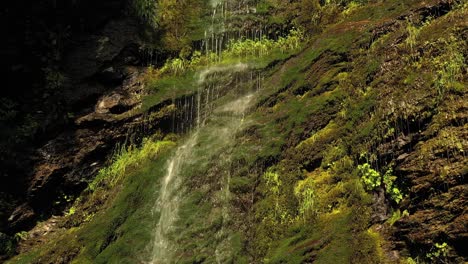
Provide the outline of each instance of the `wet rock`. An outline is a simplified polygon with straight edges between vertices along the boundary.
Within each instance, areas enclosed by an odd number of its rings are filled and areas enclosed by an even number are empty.
[[[34,218],[35,220],[36,215],[33,209],[29,204],[25,203],[15,209],[13,213],[9,216],[8,220],[9,224],[11,230],[19,231],[23,229],[27,228],[32,224],[34,223]]]
[[[373,210],[372,217],[372,223],[381,223],[388,219],[389,217],[389,206],[387,203],[384,189],[381,188],[381,189],[373,193],[373,202],[372,206]]]
[[[106,85],[114,85],[114,86],[118,85],[122,83],[125,77],[125,76],[120,70],[116,69],[113,67],[108,67],[99,73],[97,77],[99,81]]]
[[[128,18],[108,22],[96,35],[77,38],[72,48],[67,52],[63,64],[65,74],[70,77],[69,86],[64,92],[65,104],[72,106],[75,113],[68,117],[74,122],[66,124],[55,122],[59,125],[50,126],[44,129],[51,131],[35,144],[36,149],[26,158],[33,167],[20,176],[24,191],[19,201],[24,204],[11,214],[11,221],[0,219],[10,231],[30,227],[38,215],[46,216],[61,211],[69,200],[83,190],[101,167],[112,152],[114,145],[125,140],[129,131],[138,130],[143,121],[134,122],[140,118],[142,114],[130,112],[140,104],[140,95],[143,90],[140,79],[142,71],[132,65],[138,62],[138,25]],[[52,124],[58,118],[52,118],[50,122]]]

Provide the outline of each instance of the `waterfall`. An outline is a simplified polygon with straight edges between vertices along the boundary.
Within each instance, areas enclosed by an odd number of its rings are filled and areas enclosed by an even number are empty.
[[[232,148],[235,135],[242,127],[245,122],[244,117],[252,101],[258,93],[260,79],[259,74],[254,74],[257,78],[252,79],[252,73],[245,64],[238,64],[227,67],[213,67],[200,72],[198,79],[198,93],[193,100],[182,100],[189,104],[193,104],[197,106],[181,107],[183,109],[196,109],[196,124],[183,143],[175,152],[167,163],[166,173],[162,181],[158,198],[153,209],[153,214],[156,218],[159,215],[154,232],[152,256],[150,263],[154,264],[175,262],[177,251],[176,231],[177,231],[179,207],[184,201],[186,187],[184,181],[188,177],[200,177],[204,175],[191,175],[193,166],[201,167],[209,161],[211,153],[215,153],[220,150]],[[229,191],[230,173],[228,169],[220,175],[219,180],[221,187],[222,220],[223,224],[215,236],[219,241],[214,253],[219,264],[229,257],[230,240],[224,223],[229,220]],[[229,150],[218,162],[226,168],[230,167]],[[219,93],[225,95],[220,97]]]
[[[175,192],[177,191],[180,186],[180,169],[183,162],[192,158],[191,155],[192,150],[197,140],[198,133],[195,132],[187,141],[187,142],[178,148],[174,155],[170,160],[167,166],[167,171],[162,183],[159,197],[155,205],[154,210],[160,212],[159,220],[155,229],[153,249],[151,263],[165,263],[171,259],[174,250],[169,242],[169,235],[177,218],[178,198]]]
[[[229,227],[231,207],[230,209],[231,154],[235,141],[235,136],[246,123],[245,114],[260,91],[263,78],[259,72],[249,68],[247,64],[239,63],[227,66],[213,66],[199,72],[197,83],[198,88],[195,93],[178,100],[175,106],[178,112],[174,114],[173,119],[174,132],[186,135],[182,143],[175,151],[172,156],[167,162],[165,176],[161,179],[161,184],[153,210],[155,225],[151,256],[149,264],[176,263],[183,253],[179,251],[182,245],[178,244],[186,231],[187,227],[181,225],[180,213],[189,195],[193,191],[190,182],[203,181],[213,167],[217,167],[215,177],[207,188],[216,193],[207,203],[220,212],[218,218],[221,223],[216,229],[210,245],[203,247],[203,251],[210,251],[211,262],[224,263],[229,262],[232,252],[232,231]],[[230,17],[249,13],[251,8],[242,1],[224,0],[211,0],[212,11],[210,16],[211,24],[205,28],[204,34],[205,38],[201,42],[200,51],[207,53],[216,53],[220,58],[224,48],[233,37],[250,37],[254,39],[262,38],[261,30],[253,29],[245,33],[242,25],[238,28],[232,28],[226,31]],[[212,164],[215,159],[217,164]]]

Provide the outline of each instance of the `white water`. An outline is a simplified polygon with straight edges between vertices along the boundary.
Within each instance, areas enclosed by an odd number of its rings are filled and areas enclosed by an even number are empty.
[[[218,159],[217,165],[226,168],[230,168],[231,158],[228,150],[233,146],[236,133],[243,127],[245,114],[260,89],[261,83],[261,78],[259,74],[249,70],[246,64],[240,63],[229,66],[212,67],[200,72],[198,76],[198,92],[188,100],[179,108],[190,109],[181,124],[175,124],[182,127],[182,132],[187,132],[184,127],[189,128],[186,140],[175,152],[167,163],[165,176],[162,180],[158,198],[153,209],[154,216],[159,215],[154,231],[154,237],[150,264],[175,263],[180,256],[179,247],[177,240],[181,227],[178,227],[179,212],[187,195],[186,191],[188,187],[186,183],[187,177],[198,177],[202,178],[206,175],[193,175],[193,168],[209,169],[202,166],[208,166],[213,154],[225,151]],[[216,203],[221,210],[222,225],[215,235],[216,245],[211,247],[213,256],[217,263],[225,263],[229,261],[232,248],[228,224],[230,216],[230,195],[229,185],[231,178],[230,169],[223,169],[217,176],[217,181],[221,187],[219,199]],[[205,31],[205,39],[201,50],[222,54],[223,42],[229,40],[229,36],[225,34],[224,23],[228,12],[235,13],[246,8],[240,5],[241,1],[211,0],[212,10],[212,23]],[[221,22],[217,25],[219,17],[221,13]]]
[[[173,229],[177,218],[179,202],[179,198],[176,193],[179,188],[181,183],[179,178],[181,166],[186,160],[190,160],[193,147],[197,141],[198,133],[195,132],[187,141],[187,142],[178,148],[174,155],[168,163],[166,175],[163,179],[159,197],[155,205],[154,211],[158,211],[160,214],[159,220],[155,228],[153,250],[151,263],[157,264],[162,263],[166,263],[171,259],[174,250],[172,246],[169,242],[169,234]]]
[[[155,264],[176,262],[178,246],[174,240],[177,225],[179,209],[184,200],[184,180],[190,172],[190,167],[194,165],[199,166],[206,164],[211,154],[224,148],[229,147],[234,143],[234,137],[244,123],[244,116],[257,92],[257,86],[256,81],[250,81],[250,74],[245,74],[247,80],[253,88],[251,92],[237,96],[239,85],[235,85],[227,95],[234,98],[216,106],[218,96],[209,96],[210,92],[206,93],[207,97],[202,106],[200,96],[198,96],[197,113],[197,128],[190,133],[184,144],[179,147],[167,163],[166,173],[162,181],[158,199],[153,209],[154,215],[159,214],[159,219],[155,227],[151,263]],[[224,175],[220,175],[220,182],[222,182],[222,211],[223,225],[216,235],[219,242],[214,253],[219,264],[229,257],[230,241],[224,223],[229,219],[229,188],[230,176],[229,171],[225,171]],[[213,68],[201,73],[199,83],[200,87],[209,74],[230,74],[247,69],[246,65],[239,64],[231,67]],[[221,157],[223,165],[230,163],[230,155]],[[200,178],[204,175],[194,175]]]

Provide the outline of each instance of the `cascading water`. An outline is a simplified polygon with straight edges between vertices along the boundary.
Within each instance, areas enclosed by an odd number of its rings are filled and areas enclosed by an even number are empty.
[[[165,263],[171,259],[173,253],[173,249],[169,242],[169,235],[172,230],[172,226],[175,222],[177,217],[178,202],[178,198],[175,193],[180,185],[180,179],[179,177],[181,166],[184,161],[191,160],[191,152],[197,140],[198,133],[195,132],[187,141],[186,143],[179,147],[174,155],[168,164],[167,171],[162,183],[159,198],[155,206],[155,210],[160,212],[159,220],[156,226],[154,237],[154,242],[151,263]]]
[[[185,97],[176,108],[181,111],[174,123],[174,132],[187,134],[185,141],[175,152],[167,163],[166,173],[163,179],[153,211],[156,221],[150,263],[176,263],[185,253],[181,251],[183,237],[204,236],[203,229],[189,232],[190,227],[183,223],[182,214],[191,193],[202,191],[208,194],[204,202],[210,209],[202,216],[213,220],[205,226],[215,230],[209,244],[199,245],[197,250],[212,258],[209,262],[228,263],[231,255],[231,229],[229,231],[231,159],[230,151],[234,146],[236,134],[240,131],[245,123],[244,116],[260,90],[262,79],[259,73],[249,68],[246,64],[239,63],[234,65],[218,67],[213,66],[198,73],[198,90],[195,94]],[[248,13],[250,9],[243,1],[224,0],[212,0],[212,23],[205,31],[205,39],[200,48],[208,53],[213,52],[220,56],[224,46],[232,32],[226,32],[224,23],[230,14],[241,14]],[[251,35],[256,38],[257,34]],[[221,19],[221,23],[216,22]]]
[[[189,135],[184,144],[177,149],[167,164],[166,174],[162,181],[159,197],[154,207],[154,214],[159,216],[154,235],[154,240],[151,263],[173,263],[177,253],[177,236],[179,208],[183,201],[187,187],[183,181],[188,177],[200,177],[204,176],[193,172],[193,167],[209,170],[208,164],[211,158],[210,153],[216,153],[223,149],[225,153],[219,162],[224,167],[229,167],[229,149],[234,143],[235,134],[241,129],[244,122],[244,116],[251,102],[257,94],[259,80],[253,78],[246,65],[238,64],[230,67],[212,68],[202,72],[199,78],[200,89],[197,97],[197,119],[195,128]],[[222,223],[227,222],[229,215],[229,187],[230,175],[229,171],[222,171],[218,178],[221,188],[219,197],[222,213]],[[229,239],[223,223],[216,234],[219,241],[214,253],[218,263],[223,263],[225,258],[229,258]],[[231,79],[228,83],[209,83],[214,78],[219,78],[223,76],[222,80]],[[221,98],[219,94],[226,94]]]

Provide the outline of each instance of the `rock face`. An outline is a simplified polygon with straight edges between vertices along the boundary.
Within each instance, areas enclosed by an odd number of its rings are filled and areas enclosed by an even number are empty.
[[[5,148],[0,152],[2,159],[0,164],[5,170],[0,174],[3,183],[0,189],[1,205],[6,204],[0,215],[0,232],[11,234],[30,228],[39,217],[43,218],[61,210],[68,203],[82,190],[102,166],[114,149],[115,144],[124,141],[128,135],[143,127],[144,119],[137,110],[143,90],[140,80],[141,73],[140,66],[146,63],[142,51],[142,42],[139,36],[140,24],[123,13],[127,1],[119,0],[106,0],[99,3],[84,1],[74,6],[70,6],[72,1],[65,1],[47,10],[47,4],[37,3],[25,10],[20,9],[16,4],[7,7],[6,19],[19,15],[43,19],[48,23],[48,16],[58,18],[57,27],[61,25],[67,26],[65,40],[57,53],[58,59],[49,65],[55,65],[63,78],[60,89],[52,91],[37,89],[26,82],[21,82],[26,88],[17,89],[18,95],[36,93],[40,98],[22,98],[25,102],[24,112],[29,114],[34,122],[41,124],[43,130],[35,132],[21,144],[10,143],[15,148]],[[14,42],[22,43],[21,37],[13,35],[6,57],[7,64],[14,60],[20,64],[19,68],[29,68],[32,75],[38,75],[30,81],[40,80],[41,68],[49,62],[35,62],[35,57],[25,58],[23,67],[17,55],[28,48]],[[50,47],[44,47],[41,51],[36,43],[31,43],[37,50],[37,54],[47,57]],[[19,24],[11,30],[21,32],[30,32]],[[11,94],[11,98],[16,98],[15,90],[10,89],[7,94]],[[44,40],[42,35],[32,37],[34,41]],[[15,131],[11,138],[18,138],[22,137]],[[28,79],[24,72],[20,80]],[[2,129],[9,124],[0,122]],[[54,37],[52,41],[60,41],[60,37]],[[6,71],[16,70],[9,67]],[[2,144],[8,145],[5,139]]]
[[[415,251],[435,251],[434,243],[447,243],[455,246],[448,257],[454,261],[456,255],[467,257],[468,237],[468,216],[466,209],[468,205],[467,162],[464,151],[468,148],[466,121],[460,123],[456,122],[450,122],[451,124],[432,134],[429,130],[424,133],[431,138],[419,142],[414,152],[407,156],[396,171],[402,175],[409,181],[410,191],[407,207],[410,215],[403,218],[396,223],[395,236],[404,241]],[[467,120],[466,111],[462,109],[454,109],[462,119]],[[451,106],[460,106],[464,103],[454,101]]]

